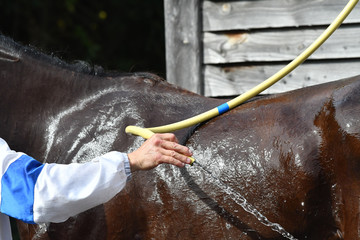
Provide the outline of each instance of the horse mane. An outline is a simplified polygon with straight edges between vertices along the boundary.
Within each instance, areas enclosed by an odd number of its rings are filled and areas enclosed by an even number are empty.
[[[25,55],[37,60],[62,68],[72,71],[84,74],[105,77],[128,77],[126,76],[140,77],[152,80],[156,82],[166,81],[159,76],[153,73],[147,72],[134,72],[136,73],[128,72],[111,71],[107,71],[101,66],[97,65],[93,65],[85,61],[81,60],[74,60],[71,64],[61,59],[53,53],[47,54],[42,50],[30,45],[23,45],[4,35],[0,31],[0,60],[14,61],[15,62],[20,60],[21,56]]]

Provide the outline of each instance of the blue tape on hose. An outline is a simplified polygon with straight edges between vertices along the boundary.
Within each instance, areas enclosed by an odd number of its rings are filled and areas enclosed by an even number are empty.
[[[229,110],[229,106],[228,103],[225,103],[217,107],[219,114],[219,115],[224,113],[228,111]]]

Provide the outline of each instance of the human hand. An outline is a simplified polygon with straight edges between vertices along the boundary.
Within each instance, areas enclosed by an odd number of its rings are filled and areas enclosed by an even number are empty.
[[[168,163],[179,167],[183,167],[187,164],[190,164],[191,160],[187,157],[193,156],[192,155],[191,151],[186,147],[179,144],[177,139],[174,134],[170,133],[163,134],[155,134],[150,138],[144,142],[142,146],[133,152],[128,154],[129,161],[130,163],[131,171],[144,170],[149,170],[158,166],[163,163]]]

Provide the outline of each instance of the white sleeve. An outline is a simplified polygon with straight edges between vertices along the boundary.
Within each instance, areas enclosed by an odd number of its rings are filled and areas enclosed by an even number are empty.
[[[34,200],[33,211],[34,222],[38,223],[49,222],[63,222],[72,216],[108,201],[123,189],[126,183],[128,177],[125,170],[125,164],[129,165],[126,153],[115,152],[110,152],[87,163],[74,163],[65,165],[59,164],[45,164],[37,179],[34,189]]]

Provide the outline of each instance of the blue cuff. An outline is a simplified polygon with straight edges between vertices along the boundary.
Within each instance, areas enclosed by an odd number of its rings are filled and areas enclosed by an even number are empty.
[[[123,154],[126,156],[124,161],[124,165],[125,171],[127,177],[127,181],[129,181],[131,178],[131,171],[130,164],[127,154]]]
[[[24,154],[15,161],[11,163],[4,174],[1,179],[1,206],[0,211],[8,215],[21,220],[27,223],[34,224],[33,210],[34,200],[34,190],[37,179],[42,170],[44,165],[29,156]]]

